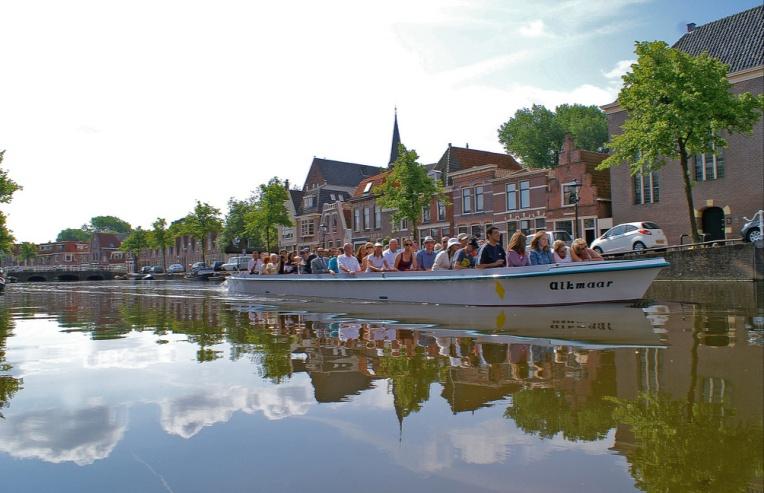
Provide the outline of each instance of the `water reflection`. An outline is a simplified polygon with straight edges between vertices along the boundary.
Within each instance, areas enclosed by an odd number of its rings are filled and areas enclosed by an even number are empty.
[[[0,423],[0,451],[16,458],[83,465],[119,459],[111,457],[132,430],[130,411],[151,405],[162,433],[186,442],[226,440],[225,428],[238,426],[236,416],[297,428],[300,421],[338,432],[348,449],[333,458],[353,462],[352,455],[369,446],[387,455],[390,466],[451,478],[459,468],[504,464],[487,475],[471,476],[470,485],[484,487],[492,481],[500,491],[509,473],[518,480],[531,465],[554,468],[563,455],[624,462],[639,489],[668,492],[686,483],[686,491],[713,491],[758,483],[762,475],[762,346],[751,342],[756,312],[672,301],[652,303],[640,308],[615,305],[508,310],[437,307],[428,312],[416,305],[347,304],[338,314],[334,305],[223,298],[217,291],[186,292],[176,287],[128,290],[118,286],[100,289],[68,287],[60,290],[22,289],[7,293],[0,308],[0,406],[7,416]],[[602,481],[614,490],[623,490],[623,478]],[[395,424],[395,431],[380,425],[388,418]],[[566,489],[552,478],[548,489]],[[719,457],[707,453],[716,443]]]

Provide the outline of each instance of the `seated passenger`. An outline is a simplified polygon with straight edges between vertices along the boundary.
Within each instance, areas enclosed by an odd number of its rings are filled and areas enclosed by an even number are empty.
[[[452,270],[452,263],[455,253],[460,247],[460,241],[456,238],[452,238],[447,240],[446,248],[440,251],[436,257],[432,269],[433,271],[440,270]]]
[[[371,254],[367,256],[365,260],[366,266],[366,272],[382,272],[391,270],[387,263],[383,254],[383,244],[378,242],[373,245],[373,250]]]
[[[467,240],[465,247],[460,249],[454,254],[453,265],[454,270],[475,268],[476,259],[475,257],[479,249],[479,245],[476,238],[472,237]]]
[[[383,255],[388,264],[392,270],[394,270],[395,260],[396,256],[400,253],[398,240],[394,238],[389,241],[388,248],[383,251]]]
[[[579,238],[574,240],[571,246],[571,258],[573,262],[592,261],[600,261],[604,260],[600,254],[588,247],[586,241],[583,239]]]
[[[353,254],[353,249],[351,243],[345,243],[343,247],[343,254],[339,255],[337,259],[339,270],[344,273],[354,274],[361,271],[360,264],[357,259]]]
[[[263,274],[269,275],[278,274],[280,269],[281,263],[278,255],[274,253],[270,255],[270,261],[264,269]]]
[[[337,259],[338,251],[335,247],[330,249],[328,264],[328,270],[332,273],[339,273],[339,268],[337,263]]]
[[[507,267],[517,267],[530,265],[530,260],[526,252],[526,236],[520,231],[516,231],[512,236],[508,244],[507,257]]]
[[[498,242],[500,238],[501,234],[499,230],[496,226],[492,226],[487,229],[486,234],[487,242],[482,245],[478,254],[478,259],[476,267],[478,269],[505,267],[507,262],[506,253],[503,248]]]
[[[531,241],[530,264],[533,265],[545,265],[554,263],[554,259],[549,244],[547,232],[542,230],[536,232]]]
[[[373,251],[373,245],[371,242],[367,242],[364,244],[359,246],[356,252],[356,258],[358,261],[362,271],[366,271],[366,259]]]
[[[409,271],[418,270],[417,265],[416,256],[414,252],[414,244],[412,240],[408,239],[404,241],[404,250],[396,256],[394,268],[399,271]]]
[[[555,263],[569,263],[572,261],[570,252],[564,241],[560,240],[556,240],[553,244],[553,257]]]
[[[326,255],[327,251],[323,248],[319,247],[317,250],[317,254],[316,258],[312,259],[311,264],[311,274],[325,274],[329,273],[328,265],[329,261]]]
[[[437,254],[434,249],[436,241],[430,236],[426,236],[424,240],[424,247],[416,253],[416,258],[417,270],[431,270]]]

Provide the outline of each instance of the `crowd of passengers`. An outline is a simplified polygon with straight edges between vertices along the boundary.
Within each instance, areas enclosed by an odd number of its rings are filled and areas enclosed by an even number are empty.
[[[414,241],[405,239],[401,249],[397,239],[391,239],[386,249],[381,242],[361,244],[354,253],[352,244],[345,243],[341,252],[336,248],[318,248],[314,253],[306,248],[292,255],[283,249],[279,254],[253,252],[248,267],[249,273],[266,275],[287,274],[327,274],[369,272],[456,270],[465,269],[483,269],[604,260],[597,252],[589,248],[583,239],[575,239],[569,247],[559,239],[549,246],[549,237],[545,231],[538,231],[533,236],[527,249],[526,235],[519,231],[513,234],[505,250],[500,243],[500,231],[495,227],[488,227],[485,240],[479,242],[477,238],[462,234],[455,238],[443,237],[439,244],[430,236],[425,237],[422,249],[416,250]]]

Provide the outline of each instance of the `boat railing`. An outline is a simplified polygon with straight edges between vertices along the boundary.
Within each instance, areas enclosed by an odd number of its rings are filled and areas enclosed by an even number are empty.
[[[722,246],[729,246],[739,244],[744,242],[742,238],[730,238],[726,239],[720,239],[704,241],[692,243],[683,243],[662,247],[646,248],[641,250],[617,253],[605,253],[601,255],[607,259],[623,257],[642,256],[646,254],[651,254],[657,252],[668,252],[683,251],[707,248],[716,248]]]

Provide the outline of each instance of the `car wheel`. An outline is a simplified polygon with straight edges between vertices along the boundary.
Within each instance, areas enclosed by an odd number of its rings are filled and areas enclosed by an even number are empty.
[[[754,227],[749,230],[746,235],[746,241],[749,242],[754,242],[762,238],[762,234],[758,227]]]
[[[633,246],[633,251],[642,251],[646,249],[646,246],[640,241],[636,242],[635,242]]]
[[[599,254],[603,254],[603,250],[598,246],[597,246],[592,249],[595,251]]]

